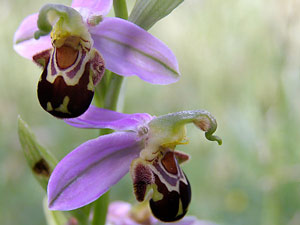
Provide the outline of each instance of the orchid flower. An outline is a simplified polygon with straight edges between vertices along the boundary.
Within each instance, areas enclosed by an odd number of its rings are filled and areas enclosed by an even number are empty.
[[[50,210],[72,210],[83,206],[97,199],[116,183],[130,170],[136,199],[140,201],[150,198],[150,207],[154,216],[160,220],[166,222],[179,220],[186,214],[191,198],[191,190],[189,182],[179,165],[190,157],[184,153],[175,150],[176,145],[187,144],[185,124],[192,123],[205,132],[207,140],[216,141],[221,145],[221,139],[213,134],[217,128],[216,120],[209,112],[201,110],[177,112],[157,117],[145,113],[131,114],[124,114],[92,106],[80,117],[64,120],[69,124],[81,128],[107,128],[117,130],[117,132],[99,137],[88,141],[82,144],[61,160],[54,170],[50,178],[48,186],[48,202]]]
[[[139,205],[135,206],[131,206],[128,202],[116,201],[118,202],[113,202],[109,205],[107,217],[107,221],[106,225],[139,225],[143,224],[154,225],[166,225],[166,223],[159,221],[151,215],[149,208],[144,204]],[[209,221],[199,220],[192,216],[188,216],[180,221],[173,223],[173,225],[217,225]]]
[[[14,49],[23,57],[31,59],[44,69],[38,84],[38,98],[42,107],[53,116],[61,118],[71,118],[79,116],[87,110],[93,98],[95,86],[99,83],[106,69],[123,76],[129,76],[136,75],[143,80],[150,83],[163,85],[172,83],[177,81],[179,77],[178,65],[175,56],[167,46],[138,26],[128,21],[118,18],[103,18],[111,10],[112,0],[92,0],[88,1],[78,0],[73,0],[71,7],[57,4],[48,4],[41,8],[39,14],[33,14],[25,18],[17,30],[14,37]]]

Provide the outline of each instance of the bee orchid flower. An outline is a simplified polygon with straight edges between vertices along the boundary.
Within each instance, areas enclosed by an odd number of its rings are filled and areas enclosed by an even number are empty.
[[[118,131],[88,141],[82,144],[61,160],[51,175],[48,186],[48,198],[49,208],[53,210],[72,210],[83,206],[97,199],[116,183],[129,171],[132,177],[134,193],[137,200],[141,202],[150,198],[150,207],[154,216],[163,222],[172,222],[180,219],[186,214],[191,198],[191,189],[189,181],[179,165],[181,163],[188,160],[189,155],[175,150],[176,145],[187,144],[185,124],[192,123],[205,132],[207,140],[216,141],[221,145],[221,139],[213,135],[217,126],[216,120],[208,111],[199,110],[178,112],[156,117],[145,113],[131,114],[124,114],[92,106],[80,117],[64,120],[70,125],[81,128],[108,128]]]
[[[147,82],[163,85],[175,82],[179,79],[179,71],[176,58],[170,49],[159,40],[138,26],[128,21],[118,18],[103,17],[111,10],[112,0],[92,0],[88,1],[74,0],[71,7],[57,4],[48,4],[42,7],[39,13],[33,14],[24,19],[14,35],[14,49],[22,56],[32,60],[42,67],[43,71],[38,84],[38,98],[41,105],[46,111],[58,118],[71,118],[79,116],[87,110],[93,98],[95,86],[99,83],[106,69],[122,76],[130,76],[135,75]]]

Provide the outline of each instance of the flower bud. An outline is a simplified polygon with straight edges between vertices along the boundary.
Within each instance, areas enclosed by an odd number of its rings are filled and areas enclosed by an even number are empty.
[[[38,143],[35,136],[26,123],[22,120],[19,115],[18,122],[18,130],[19,138],[25,157],[30,168],[34,176],[40,184],[45,191],[46,191],[49,178],[54,168],[58,162],[47,150]]]

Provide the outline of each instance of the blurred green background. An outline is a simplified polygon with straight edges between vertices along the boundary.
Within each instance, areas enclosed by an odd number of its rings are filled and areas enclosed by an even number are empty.
[[[178,83],[167,86],[156,86],[143,82],[134,76],[126,79],[124,113],[147,112],[156,116],[176,111],[194,109],[206,109],[216,116],[219,126],[216,134],[223,138],[223,145],[219,146],[215,143],[206,141],[202,132],[191,125],[188,129],[189,145],[177,147],[192,155],[191,160],[183,166],[192,186],[193,196],[189,214],[225,225],[300,225],[300,219],[300,106],[298,98],[300,89],[300,2],[291,0],[226,0],[187,0],[166,18],[156,24],[150,31],[154,35],[166,43],[173,51],[177,57],[182,75],[181,79]],[[45,194],[33,178],[24,158],[17,136],[17,114],[21,116],[32,128],[38,137],[41,144],[53,152],[59,159],[84,141],[97,136],[97,131],[75,129],[50,116],[40,108],[36,95],[36,87],[41,71],[36,65],[16,54],[12,47],[13,34],[24,17],[38,10],[47,0],[0,0],[0,72],[0,196],[0,225],[21,224],[32,225],[45,224],[42,208],[42,200]],[[111,198],[135,202],[130,179],[127,175],[121,182],[112,189]],[[71,1],[53,1],[67,4]],[[129,2],[130,9],[134,1]]]

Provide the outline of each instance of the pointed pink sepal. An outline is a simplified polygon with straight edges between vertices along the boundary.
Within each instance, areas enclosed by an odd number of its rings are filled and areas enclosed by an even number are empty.
[[[31,59],[36,54],[46,50],[52,48],[50,35],[44,36],[39,39],[38,40],[34,39],[34,33],[38,30],[37,25],[38,13],[35,13],[30,15],[24,19],[17,30],[14,35],[13,44],[14,42],[14,48],[17,53],[26,58]]]
[[[70,119],[63,120],[68,124],[75,127],[82,128],[97,128],[95,129],[107,128],[121,131],[128,130],[137,130],[141,126],[146,124],[154,118],[154,117],[146,113],[141,113],[129,114],[121,113],[106,109],[100,108],[90,105],[89,109],[82,115],[78,117]]]
[[[172,52],[166,45],[146,31],[131,22],[118,18],[106,18],[97,26],[89,28],[90,32],[94,41],[94,46],[103,56],[106,64],[106,68],[117,74],[124,76],[130,76],[135,75],[145,81],[155,84],[159,84],[163,85],[172,83],[178,81],[180,75],[177,61],[175,56]]]
[[[143,148],[143,144],[137,136],[135,132],[118,132],[109,135],[101,136],[95,139],[87,141],[78,147],[61,160],[54,170],[50,178],[48,186],[48,202],[50,210],[72,210],[86,205],[100,197],[103,194],[112,186],[118,182],[129,170],[131,161],[139,156],[139,152]]]

